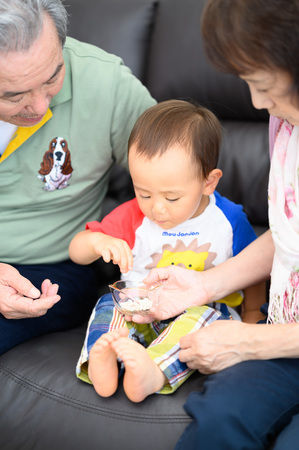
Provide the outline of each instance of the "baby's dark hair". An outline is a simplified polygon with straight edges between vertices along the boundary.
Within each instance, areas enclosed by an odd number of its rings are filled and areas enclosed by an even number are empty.
[[[144,112],[137,121],[130,135],[128,146],[129,151],[134,143],[136,153],[150,159],[163,154],[171,147],[177,144],[185,148],[189,151],[192,159],[198,168],[198,176],[207,178],[210,172],[217,167],[218,160],[221,141],[221,126],[219,121],[213,113],[204,107],[186,101],[178,100],[169,100],[157,104]]]

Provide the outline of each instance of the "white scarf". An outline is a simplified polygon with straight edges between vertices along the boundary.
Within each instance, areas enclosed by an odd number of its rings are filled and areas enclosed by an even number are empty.
[[[294,126],[283,120],[280,125],[276,138],[271,164],[269,183],[269,221],[275,248],[275,252],[271,276],[271,283],[268,322],[273,323],[284,323],[299,322],[299,194],[298,190],[299,168],[299,126]]]

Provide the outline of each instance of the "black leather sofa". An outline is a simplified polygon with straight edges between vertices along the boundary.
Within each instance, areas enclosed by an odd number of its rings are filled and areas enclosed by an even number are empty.
[[[223,143],[219,165],[224,174],[219,186],[219,191],[237,203],[241,203],[258,233],[267,228],[267,188],[269,164],[268,147],[268,116],[266,111],[257,111],[252,107],[247,86],[238,78],[218,73],[209,65],[204,55],[200,33],[200,16],[205,0],[67,0],[70,19],[70,36],[93,43],[121,56],[134,73],[143,81],[158,101],[171,98],[194,99],[213,110],[223,124]],[[107,399],[100,398],[90,386],[76,379],[75,368],[84,337],[85,324],[77,329],[43,336],[24,343],[2,355],[0,359],[0,450],[75,450],[85,448],[91,450],[138,449],[173,449],[176,442],[190,420],[183,408],[184,401],[192,390],[201,390],[203,377],[196,373],[174,394],[169,396],[153,395],[140,404],[131,403],[124,395],[121,384],[115,396]],[[132,193],[128,176],[116,168],[117,176],[112,177],[110,189],[106,202],[107,210],[129,197]],[[117,276],[107,270],[106,278]]]

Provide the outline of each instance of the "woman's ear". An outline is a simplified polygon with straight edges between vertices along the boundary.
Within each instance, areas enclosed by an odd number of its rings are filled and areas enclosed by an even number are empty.
[[[203,194],[205,195],[209,195],[213,194],[217,186],[219,181],[223,174],[221,170],[219,169],[213,169],[209,174],[206,180],[206,185]]]

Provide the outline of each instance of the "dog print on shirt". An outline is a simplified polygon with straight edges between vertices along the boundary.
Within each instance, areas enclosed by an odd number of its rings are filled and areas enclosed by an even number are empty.
[[[73,169],[71,163],[71,156],[67,141],[62,137],[57,137],[52,139],[49,145],[49,149],[45,152],[39,173],[38,178],[42,180],[45,184],[43,188],[46,191],[53,191],[56,189],[62,189],[68,187],[68,181],[72,175]]]

